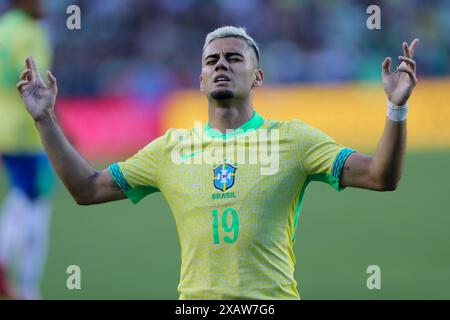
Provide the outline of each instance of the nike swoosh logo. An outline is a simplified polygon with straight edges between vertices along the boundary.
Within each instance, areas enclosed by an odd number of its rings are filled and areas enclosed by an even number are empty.
[[[184,154],[181,156],[182,160],[185,160],[193,157],[198,154],[203,152],[203,150],[189,154]]]

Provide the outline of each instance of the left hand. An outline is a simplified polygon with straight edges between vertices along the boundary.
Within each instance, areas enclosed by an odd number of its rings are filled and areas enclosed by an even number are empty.
[[[382,78],[384,90],[388,96],[389,101],[398,106],[405,105],[412,92],[413,89],[417,83],[416,70],[416,62],[412,59],[416,48],[419,42],[419,39],[415,38],[409,47],[406,42],[402,43],[404,55],[398,57],[401,62],[396,71],[392,72],[390,71],[391,63],[391,58],[387,57],[383,62],[382,67]]]

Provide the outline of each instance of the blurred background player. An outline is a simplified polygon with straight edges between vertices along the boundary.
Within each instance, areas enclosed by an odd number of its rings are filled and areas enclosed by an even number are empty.
[[[0,297],[26,299],[39,299],[39,285],[47,254],[49,221],[51,210],[49,199],[52,187],[53,174],[47,158],[43,152],[39,137],[31,120],[23,108],[23,104],[15,88],[16,80],[21,71],[24,57],[33,54],[45,70],[49,67],[52,57],[49,39],[39,20],[43,15],[43,4],[41,0],[12,0],[10,9],[0,17],[0,153],[2,162],[9,184],[9,189],[1,207],[0,216]]]

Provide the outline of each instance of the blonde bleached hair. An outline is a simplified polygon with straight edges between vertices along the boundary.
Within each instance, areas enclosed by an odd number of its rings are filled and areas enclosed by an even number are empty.
[[[203,52],[209,44],[214,40],[224,38],[232,37],[241,39],[245,41],[254,51],[256,55],[258,64],[259,64],[260,54],[258,45],[253,38],[248,35],[244,27],[226,26],[218,28],[211,32],[207,34],[204,45]]]

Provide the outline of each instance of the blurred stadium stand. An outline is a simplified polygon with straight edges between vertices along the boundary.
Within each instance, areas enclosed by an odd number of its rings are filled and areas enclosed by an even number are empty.
[[[52,32],[56,52],[55,71],[63,88],[62,95],[132,94],[149,97],[158,96],[172,89],[198,86],[201,51],[206,33],[220,26],[229,24],[245,26],[249,32],[262,47],[262,67],[266,72],[266,84],[280,84],[304,82],[328,82],[379,79],[380,64],[386,55],[398,56],[402,41],[411,41],[415,36],[423,39],[417,57],[420,76],[444,76],[450,73],[450,2],[446,0],[421,1],[417,0],[375,1],[334,1],[216,0],[92,0],[86,1],[68,0],[48,1],[49,17],[47,21]],[[70,31],[64,28],[66,16],[65,11],[69,4],[79,4],[82,11],[82,31]],[[366,28],[366,7],[377,2],[381,6],[382,30],[370,30]]]

